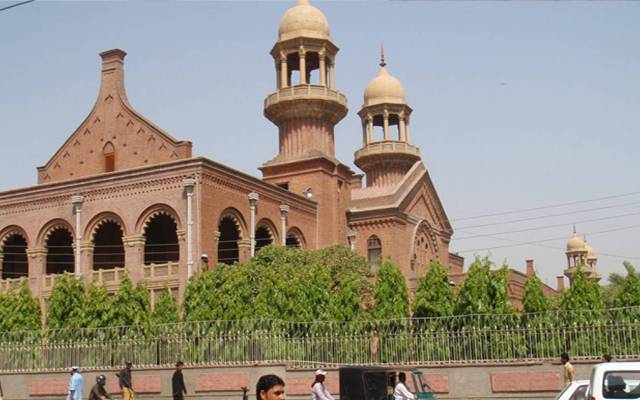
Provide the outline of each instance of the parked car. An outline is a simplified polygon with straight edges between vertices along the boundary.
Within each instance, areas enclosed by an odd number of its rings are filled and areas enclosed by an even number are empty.
[[[605,363],[594,366],[590,379],[587,399],[592,400],[617,399],[640,399],[640,362],[612,362],[610,363]]]
[[[573,382],[569,385],[564,388],[557,396],[554,400],[586,400],[587,393],[589,382],[589,380],[579,380]]]

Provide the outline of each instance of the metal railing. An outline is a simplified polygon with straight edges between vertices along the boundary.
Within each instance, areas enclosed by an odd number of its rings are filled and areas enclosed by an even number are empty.
[[[640,321],[631,318],[639,312],[640,307],[602,311],[584,311],[579,315],[572,314],[570,318],[589,318],[590,322],[563,324],[570,317],[564,313],[527,314],[526,318],[500,315],[480,315],[442,318],[344,322],[329,321],[291,322],[276,320],[254,320],[189,322],[154,326],[5,333],[0,335],[0,371],[58,370],[79,364],[85,368],[107,368],[122,365],[125,359],[132,359],[136,365],[147,367],[172,365],[179,359],[190,365],[223,366],[283,363],[292,367],[329,366],[348,364],[390,365],[471,364],[555,360],[561,352],[567,351],[576,359],[598,359],[604,353],[614,354],[617,359],[640,358]]]

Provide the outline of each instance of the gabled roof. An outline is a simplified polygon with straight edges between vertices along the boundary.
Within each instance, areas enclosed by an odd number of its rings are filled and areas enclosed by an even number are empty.
[[[113,154],[114,170],[121,170],[191,157],[192,142],[177,140],[141,115],[129,104],[124,85],[124,62],[125,52],[118,49],[101,52],[102,64],[101,83],[97,101],[87,117],[44,166],[38,167],[38,183],[45,183],[108,172],[112,169],[105,164],[105,154]]]
[[[405,213],[417,220],[426,219],[437,229],[451,235],[453,230],[431,179],[425,166],[421,161],[417,161],[398,184],[394,186],[368,187],[353,189],[348,213],[355,218],[359,215],[371,215],[388,212],[400,212]]]

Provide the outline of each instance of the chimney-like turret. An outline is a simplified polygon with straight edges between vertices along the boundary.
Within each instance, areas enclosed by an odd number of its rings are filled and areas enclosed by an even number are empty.
[[[526,262],[526,275],[530,277],[535,275],[534,260],[532,259],[527,259]]]
[[[557,290],[558,292],[562,292],[565,288],[564,281],[564,276],[560,275],[561,276],[557,276]]]
[[[100,92],[100,97],[97,101],[105,101],[108,96],[114,97],[117,95],[121,97],[124,101],[128,103],[124,83],[124,59],[127,53],[120,49],[113,49],[99,53],[102,60],[102,66]]]

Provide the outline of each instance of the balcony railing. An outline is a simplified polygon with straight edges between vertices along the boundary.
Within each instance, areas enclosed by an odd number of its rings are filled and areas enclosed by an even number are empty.
[[[115,289],[120,283],[126,273],[126,269],[123,267],[118,267],[120,268],[103,269],[92,271],[92,275],[93,281],[104,284],[108,289]]]
[[[339,92],[331,89],[325,86],[319,85],[303,84],[305,85],[297,85],[279,89],[278,91],[268,96],[265,100],[265,108],[284,100],[291,100],[299,98],[316,98],[331,99],[336,101],[345,106],[347,105],[347,100],[346,96]]]
[[[165,285],[174,286],[178,284],[179,274],[179,262],[168,262],[170,263],[144,265],[144,271],[143,276],[149,288],[153,288],[164,287]]]
[[[22,281],[26,279],[27,278],[24,277],[20,278],[14,278],[0,279],[0,292],[2,292],[7,291],[12,289],[16,289],[20,287]]]
[[[359,158],[367,156],[371,156],[384,153],[392,153],[405,154],[417,157],[420,157],[420,152],[419,148],[408,143],[397,141],[380,141],[370,143],[356,152],[355,157]]]

